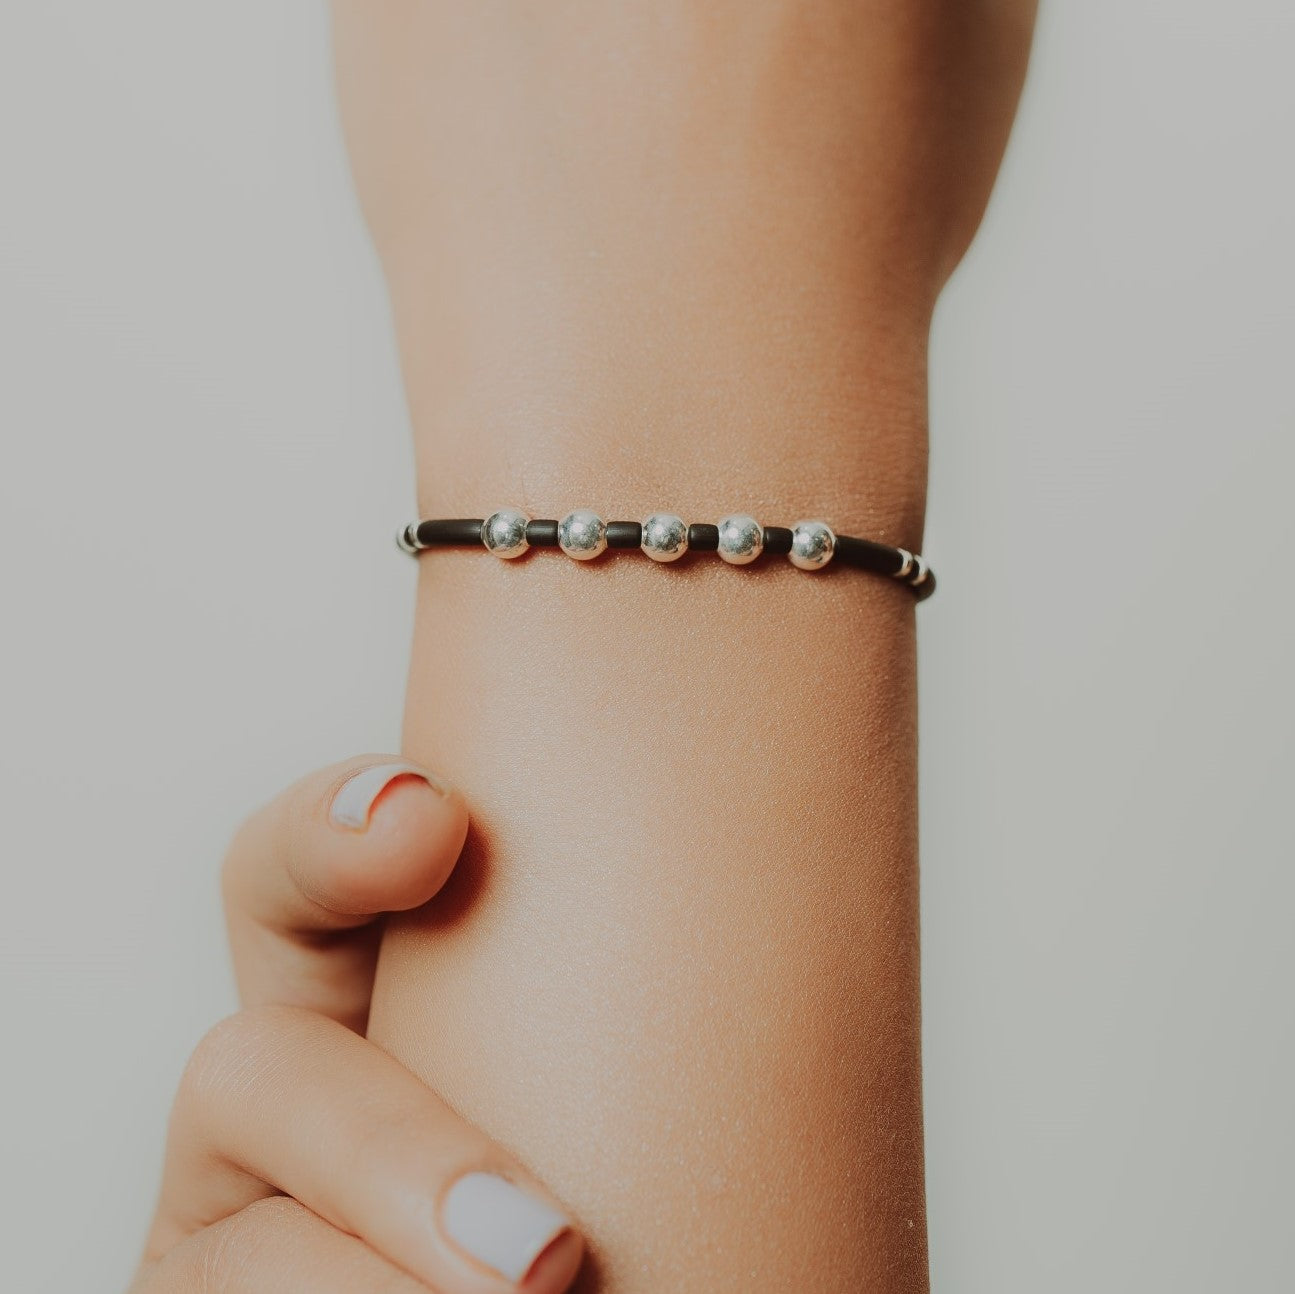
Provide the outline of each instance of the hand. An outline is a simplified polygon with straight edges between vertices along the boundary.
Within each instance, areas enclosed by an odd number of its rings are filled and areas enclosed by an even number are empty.
[[[226,910],[240,996],[247,1008],[217,1025],[201,1042],[186,1068],[171,1116],[161,1196],[132,1294],[241,1294],[308,1289],[317,1294],[436,1290],[443,1294],[559,1294],[575,1278],[584,1242],[551,1195],[512,1156],[462,1119],[422,1083],[359,1033],[366,1018],[382,912],[420,907],[438,892],[458,859],[467,831],[468,811],[460,793],[402,759],[369,755],[334,765],[301,780],[252,815],[237,832],[222,870]]]

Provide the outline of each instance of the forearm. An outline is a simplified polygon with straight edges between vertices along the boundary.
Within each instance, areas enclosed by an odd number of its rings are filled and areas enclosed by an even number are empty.
[[[475,827],[449,890],[422,916],[394,924],[383,948],[372,1034],[534,1167],[580,1217],[607,1290],[821,1289],[922,1288],[925,1278],[919,1061],[914,604],[906,589],[848,569],[809,576],[780,561],[744,571],[710,559],[665,568],[626,557],[579,565],[551,552],[510,564],[481,553],[422,557],[404,750],[455,778],[472,802]],[[925,342],[931,306],[982,209],[1017,87],[967,117],[963,80],[1004,45],[1022,6],[999,6],[998,42],[944,14],[958,6],[799,5],[562,7],[353,5],[339,5],[339,82],[358,183],[388,277],[415,429],[421,515],[479,515],[509,503],[548,517],[581,505],[629,519],[660,507],[699,521],[740,509],[774,525],[818,515],[847,532],[920,547],[925,485]]]
[[[454,777],[473,803],[474,828],[450,886],[422,916],[392,926],[381,960],[371,1034],[504,1144],[514,1148],[577,1213],[614,1291],[735,1290],[754,1272],[761,1290],[920,1289],[924,1265],[918,995],[912,620],[911,593],[853,574],[829,587],[789,567],[747,579],[710,564],[668,572],[622,558],[616,576],[574,567],[550,553],[496,574],[486,557],[424,558],[404,749]]]

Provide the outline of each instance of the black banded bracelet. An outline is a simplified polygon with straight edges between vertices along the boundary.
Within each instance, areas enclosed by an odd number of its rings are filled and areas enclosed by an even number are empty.
[[[688,551],[717,552],[724,561],[738,565],[750,563],[764,553],[787,555],[794,566],[808,571],[820,570],[834,560],[898,580],[912,587],[920,601],[934,593],[936,579],[921,555],[871,540],[836,534],[824,521],[798,520],[792,527],[764,526],[746,514],[724,516],[717,524],[687,523],[674,514],[654,513],[642,522],[606,521],[588,509],[577,509],[559,520],[533,520],[517,508],[503,508],[487,518],[428,519],[409,523],[398,532],[396,541],[401,550],[412,555],[435,546],[482,546],[501,558],[515,558],[531,547],[556,547],[578,561],[595,558],[608,549],[640,549],[656,562],[674,561]]]

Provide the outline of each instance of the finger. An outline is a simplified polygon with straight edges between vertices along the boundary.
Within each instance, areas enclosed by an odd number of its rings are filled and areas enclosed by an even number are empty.
[[[251,815],[236,832],[223,866],[222,883],[235,972],[242,1001],[250,1007],[274,1002],[309,1007],[362,1031],[366,1020],[382,912],[420,907],[442,887],[462,850],[468,827],[468,809],[461,793],[430,771],[400,757],[369,754],[326,767],[298,781]]]
[[[298,1008],[273,1007],[244,1012],[221,1023],[201,1043],[188,1068],[173,1110],[161,1201],[150,1241],[150,1255],[159,1257],[186,1237],[278,1189],[296,1199],[334,1226],[358,1236],[389,1261],[448,1294],[500,1294],[509,1290],[554,1294],[567,1288],[579,1265],[584,1245],[573,1224],[549,1192],[507,1152],[462,1118],[386,1052],[335,1022]]]
[[[427,1294],[431,1287],[402,1272],[358,1238],[338,1230],[293,1199],[277,1195],[258,1202],[219,1223],[197,1233],[141,1272],[130,1294],[283,1294],[287,1291],[310,1291],[314,1294]]]

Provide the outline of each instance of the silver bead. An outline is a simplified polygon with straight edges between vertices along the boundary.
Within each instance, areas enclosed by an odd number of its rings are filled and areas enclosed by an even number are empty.
[[[744,564],[754,561],[763,550],[763,528],[753,517],[743,514],[725,516],[718,524],[718,553],[723,560],[732,564]]]
[[[688,550],[688,526],[678,515],[665,513],[653,513],[642,522],[641,548],[653,561],[666,562],[676,560]]]
[[[516,508],[504,508],[493,513],[483,523],[481,535],[485,547],[492,553],[501,558],[515,558],[524,553],[530,546],[525,533],[529,519],[525,513]]]
[[[829,563],[834,555],[836,539],[833,531],[826,523],[816,520],[801,520],[793,524],[789,559],[794,566],[808,570],[817,570]]]
[[[605,524],[598,514],[588,509],[576,509],[562,518],[558,527],[558,539],[560,548],[569,556],[579,560],[587,560],[597,557],[606,549]]]

